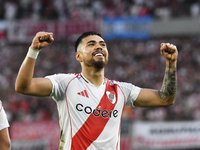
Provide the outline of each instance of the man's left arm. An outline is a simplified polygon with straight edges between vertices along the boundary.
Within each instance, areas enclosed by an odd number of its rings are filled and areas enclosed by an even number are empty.
[[[167,43],[162,43],[161,46],[160,50],[162,55],[165,57],[166,61],[166,65],[165,74],[162,86],[160,90],[148,89],[141,89],[140,94],[139,92],[138,98],[134,101],[134,105],[136,106],[143,107],[152,107],[165,106],[172,105],[174,102],[176,93],[177,85],[177,73],[176,69],[177,63],[178,51],[175,45]]]

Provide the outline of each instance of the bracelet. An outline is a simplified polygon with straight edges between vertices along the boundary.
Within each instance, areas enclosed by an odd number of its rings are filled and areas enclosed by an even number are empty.
[[[39,55],[40,50],[36,50],[29,47],[29,49],[27,55],[29,57],[33,59],[37,59],[38,53]]]

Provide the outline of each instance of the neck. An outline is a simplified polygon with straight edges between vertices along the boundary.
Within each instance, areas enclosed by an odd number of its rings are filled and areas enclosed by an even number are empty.
[[[91,67],[86,68],[82,69],[82,73],[86,79],[87,78],[95,87],[99,87],[103,82],[104,78],[104,68],[100,69],[98,69],[98,70]]]

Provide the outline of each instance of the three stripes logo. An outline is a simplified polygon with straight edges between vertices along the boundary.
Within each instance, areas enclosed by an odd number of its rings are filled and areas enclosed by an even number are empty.
[[[82,96],[85,97],[89,98],[88,94],[86,90],[82,91],[77,93],[77,94]]]

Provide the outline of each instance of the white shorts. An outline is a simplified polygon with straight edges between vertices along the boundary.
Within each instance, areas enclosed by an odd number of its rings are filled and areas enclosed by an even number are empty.
[[[5,128],[9,127],[9,125],[6,114],[3,107],[1,100],[0,103],[0,130],[4,129]]]

